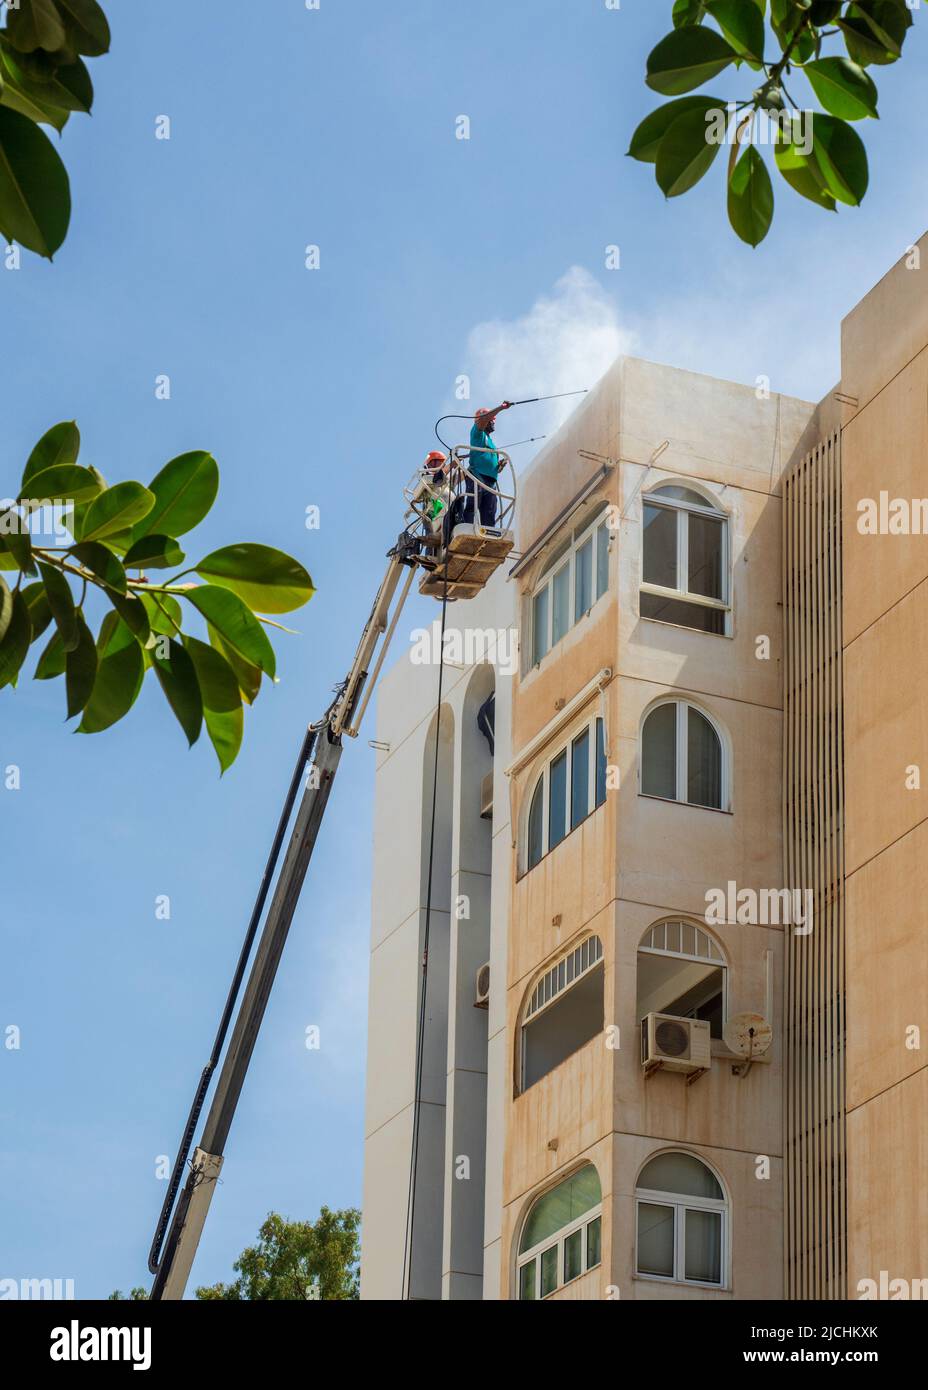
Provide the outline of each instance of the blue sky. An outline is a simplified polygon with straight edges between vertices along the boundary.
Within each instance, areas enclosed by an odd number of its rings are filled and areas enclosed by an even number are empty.
[[[0,790],[0,1025],[21,1028],[21,1050],[0,1050],[0,1277],[72,1277],[82,1298],[148,1281],[144,1261],[165,1185],[155,1177],[157,1156],[173,1154],[199,1070],[205,1062],[300,736],[346,671],[402,515],[401,486],[432,444],[433,419],[454,408],[455,378],[470,374],[474,403],[590,386],[618,350],[745,381],[767,374],[774,388],[817,400],[838,378],[839,319],[924,230],[928,153],[917,118],[926,73],[923,10],[897,68],[876,70],[883,120],[866,123],[872,186],[862,209],[823,214],[777,183],[778,208],[770,238],[753,253],[734,238],[725,219],[721,166],[685,199],[665,203],[648,168],[623,157],[632,128],[657,102],[642,84],[646,54],[669,27],[670,0],[540,0],[504,7],[486,0],[323,0],[317,12],[294,0],[259,6],[240,0],[108,0],[114,49],[91,67],[97,92],[94,118],[72,118],[62,142],[75,200],[70,235],[52,267],[26,254],[19,272],[0,269],[2,494],[12,486],[33,443],[57,419],[77,418],[89,461],[109,477],[149,480],[166,460],[192,447],[212,450],[221,465],[220,499],[188,550],[253,539],[294,552],[312,572],[319,594],[277,642],[281,680],[249,713],[243,754],[221,782],[206,738],[190,753],[157,688],[146,689],[128,720],[99,737],[70,736],[59,681],[0,692],[0,767],[20,766],[22,790]],[[223,1279],[270,1209],[301,1218],[360,1201],[373,756],[364,739],[349,746],[232,1132],[192,1284]],[[559,416],[535,407],[507,421],[504,441],[548,430]],[[719,81],[719,96],[744,96],[747,77]],[[322,1026],[322,1050],[305,1050],[308,1025]],[[155,400],[155,376],[170,375],[171,400]],[[171,896],[171,921],[155,920],[157,895]],[[320,270],[304,268],[306,244],[320,246]],[[171,140],[153,138],[158,115],[171,117]],[[605,270],[607,245],[621,247],[621,270]],[[454,138],[459,114],[471,118],[470,140]],[[434,616],[417,601],[406,630]],[[319,530],[304,526],[309,505],[321,509]]]

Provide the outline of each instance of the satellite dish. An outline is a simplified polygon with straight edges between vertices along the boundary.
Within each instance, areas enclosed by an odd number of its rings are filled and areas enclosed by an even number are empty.
[[[745,1012],[733,1016],[724,1024],[723,1037],[730,1052],[746,1059],[757,1057],[767,1052],[772,1042],[772,1028],[768,1021],[760,1014]]]

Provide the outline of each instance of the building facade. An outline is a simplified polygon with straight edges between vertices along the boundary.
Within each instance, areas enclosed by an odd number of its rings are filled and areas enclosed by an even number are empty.
[[[914,251],[844,321],[841,384],[819,405],[622,357],[519,479],[518,558],[475,599],[449,609],[444,666],[436,627],[384,679],[379,698],[362,1275],[362,1298],[730,1299],[858,1296],[860,1280],[928,1275],[928,1203],[917,1173],[926,1146],[925,1067],[919,1045],[928,994],[920,879],[925,861],[919,780],[928,727],[914,693],[920,618],[928,591],[928,536],[862,533],[860,499],[927,494],[928,304]],[[891,1187],[898,1205],[890,1212],[876,1194]]]

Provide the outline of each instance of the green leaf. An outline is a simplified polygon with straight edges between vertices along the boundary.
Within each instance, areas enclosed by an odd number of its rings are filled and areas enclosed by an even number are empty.
[[[727,114],[724,102],[706,96],[690,95],[669,102],[657,108],[644,118],[634,132],[627,154],[642,162],[655,163],[663,139],[669,128],[680,115],[697,109],[704,113],[716,110]]]
[[[32,628],[32,642],[44,633],[52,619],[52,613],[43,582],[37,582],[24,587],[22,591],[28,607]]]
[[[96,646],[93,637],[81,611],[77,610],[76,614],[78,633],[77,644],[73,650],[67,651],[66,664],[67,718],[70,718],[83,710],[91,694],[96,676],[98,662]]]
[[[188,590],[184,596],[215,628],[225,643],[247,661],[256,666],[273,679],[275,675],[276,665],[273,649],[262,626],[242,600],[228,589],[208,585]]]
[[[850,58],[861,66],[891,64],[900,58],[907,30],[912,22],[912,15],[904,4],[894,4],[889,0],[861,0],[856,4],[850,5],[844,15],[836,21],[843,34]]]
[[[80,540],[96,540],[119,532],[139,522],[151,511],[155,504],[155,498],[152,492],[137,482],[128,481],[119,483],[99,494],[89,507],[83,519]]]
[[[151,634],[151,627],[147,609],[141,599],[130,595],[123,595],[109,590],[107,595],[114,608],[123,621],[143,647],[147,645]]]
[[[212,625],[208,623],[207,628],[211,644],[229,663],[235,675],[244,700],[251,706],[259,693],[263,674],[259,668],[246,661],[227,645]]]
[[[730,223],[739,237],[755,248],[766,236],[772,221],[774,201],[771,181],[765,162],[755,146],[749,145],[736,163],[730,175],[728,187],[728,211]]]
[[[21,70],[10,55],[8,46],[4,41],[5,35],[0,32],[0,104],[18,112],[34,122],[52,125],[60,133],[69,118],[70,112],[56,107],[41,97],[32,94],[19,85],[17,75]]]
[[[286,613],[303,606],[315,593],[312,579],[302,565],[284,552],[260,544],[240,543],[212,552],[195,566],[195,572],[209,582],[232,590],[254,610],[263,613]]]
[[[821,176],[810,162],[810,158],[802,155],[794,143],[782,143],[778,140],[774,151],[777,167],[786,181],[797,193],[826,210],[836,211],[835,199],[822,185]]]
[[[79,52],[90,57],[100,56],[109,51],[111,35],[106,15],[96,0],[56,0],[58,10],[65,24],[69,38]]]
[[[59,635],[57,629],[40,656],[33,679],[40,680],[46,680],[55,678],[65,673],[67,657]]]
[[[133,542],[151,534],[165,534],[172,537],[180,536],[195,527],[208,513],[217,494],[219,479],[218,467],[212,455],[202,451],[192,451],[173,459],[157,474],[150,487],[156,499],[153,508],[144,521],[133,528]]]
[[[129,547],[124,557],[124,564],[127,569],[136,568],[143,570],[169,568],[173,568],[183,563],[185,555],[173,538],[165,535],[153,534],[142,537]]]
[[[151,663],[166,698],[184,732],[190,747],[199,739],[203,720],[203,702],[194,662],[183,645],[173,639],[168,639],[168,656],[159,655],[160,641],[151,651]]]
[[[180,629],[182,622],[182,612],[179,602],[170,595],[141,593],[140,597],[148,616],[152,634],[173,635]]]
[[[20,488],[20,499],[32,503],[33,509],[44,501],[62,500],[75,503],[90,500],[100,493],[99,481],[91,470],[72,464],[62,464],[52,466],[32,474]]]
[[[8,629],[13,614],[13,596],[5,580],[0,575],[0,641],[1,643]]]
[[[68,176],[63,164],[48,138],[33,122],[19,112],[0,106],[0,230],[7,238],[50,260],[64,241],[70,219],[70,192]]]
[[[223,772],[233,763],[241,745],[244,725],[244,715],[237,680],[230,666],[216,650],[194,638],[185,635],[184,645],[192,659],[201,693],[206,727]]]
[[[96,733],[110,727],[126,715],[134,703],[141,688],[145,668],[141,649],[133,634],[118,618],[115,625],[109,625],[106,619],[97,646],[97,668],[92,690],[83,713],[77,733]]]
[[[693,110],[678,117],[669,128],[661,144],[656,163],[655,173],[658,184],[667,197],[677,196],[689,190],[704,176],[719,152],[720,144],[710,139],[705,111]]]
[[[675,29],[653,49],[647,61],[647,85],[662,94],[672,96],[686,93],[703,84],[733,62],[738,55],[728,42],[713,30],[700,26]]]
[[[817,114],[813,117],[813,145],[810,160],[815,166],[827,191],[838,201],[858,206],[867,191],[869,175],[866,151],[863,142],[853,127],[833,116]]]
[[[54,566],[39,562],[39,569],[48,600],[65,652],[71,652],[77,647],[79,639],[78,615],[70,585],[64,573]]]
[[[673,26],[677,28],[700,24],[704,17],[706,9],[706,0],[675,0],[672,12]]]
[[[102,543],[91,541],[85,541],[73,547],[72,552],[81,565],[102,580],[107,587],[121,594],[126,594],[127,586],[125,571],[118,558]]]
[[[49,429],[32,449],[23,473],[22,482],[23,487],[35,475],[55,466],[76,464],[80,449],[80,433],[75,421],[62,421]]]
[[[19,570],[29,575],[34,575],[36,571],[32,553],[31,535],[23,527],[23,523],[18,513],[7,510],[0,514],[0,550],[10,555]]]
[[[738,53],[759,62],[763,59],[765,28],[763,15],[755,3],[747,3],[743,0],[710,0],[705,7],[721,28],[725,37]]]
[[[16,683],[20,669],[28,652],[32,637],[31,623],[28,606],[22,593],[18,590],[12,594],[12,607],[4,634],[0,642],[0,688]]]
[[[869,117],[878,118],[877,104],[878,96],[876,86],[868,74],[858,65],[845,58],[829,57],[808,63],[803,69],[818,99],[828,112],[837,117],[848,120],[857,120]]]
[[[89,113],[93,103],[93,85],[87,68],[80,59],[53,65],[47,72],[33,73],[21,54],[13,54],[7,45],[3,50],[3,68],[15,84],[19,91],[42,107],[52,107],[63,111]]]
[[[29,0],[26,4],[21,1],[16,8],[8,9],[6,34],[17,49],[28,53],[40,48],[52,53],[64,46],[66,37],[64,25],[53,0]]]

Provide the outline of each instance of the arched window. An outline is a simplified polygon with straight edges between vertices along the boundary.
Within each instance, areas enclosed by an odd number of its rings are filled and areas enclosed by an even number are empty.
[[[590,936],[569,951],[545,971],[535,984],[524,1012],[520,1036],[520,1090],[524,1091],[551,1071],[603,1030],[604,1022],[604,974],[602,942],[598,936]]]
[[[728,1207],[722,1187],[712,1170],[692,1154],[681,1152],[664,1152],[647,1161],[639,1176],[636,1189],[637,1211],[637,1251],[636,1266],[639,1276],[722,1287],[727,1281],[726,1259]]]
[[[720,947],[705,930],[691,922],[678,920],[658,922],[645,933],[638,948],[637,967],[637,1018],[639,1023],[652,1013],[709,1021],[712,1038],[721,1038],[726,1014],[727,992],[727,966]]]
[[[608,589],[609,557],[609,531],[607,521],[600,512],[594,520],[576,529],[549,560],[532,595],[530,608],[532,665],[537,665]]]
[[[600,1182],[596,1169],[589,1163],[537,1199],[529,1211],[522,1230],[517,1266],[519,1299],[532,1300],[546,1297],[601,1262],[602,1199]]]
[[[728,517],[713,502],[693,488],[669,484],[652,489],[643,499],[640,616],[716,634],[725,634],[730,610]]]
[[[719,729],[703,710],[684,700],[668,700],[656,705],[646,716],[642,727],[640,765],[640,794],[720,810],[729,809],[727,746]]]
[[[597,718],[576,731],[568,744],[560,749],[546,765],[533,790],[526,826],[526,870],[533,868],[547,852],[558,844],[606,799],[606,768],[605,732],[602,718]]]

